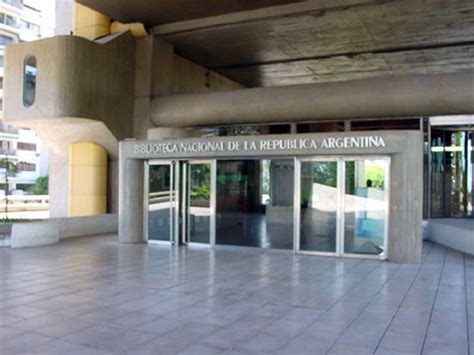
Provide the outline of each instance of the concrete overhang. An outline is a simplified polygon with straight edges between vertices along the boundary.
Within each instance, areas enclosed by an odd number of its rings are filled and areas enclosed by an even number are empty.
[[[122,22],[142,22],[149,26],[193,19],[230,13],[238,11],[251,10],[271,6],[299,2],[304,0],[162,0],[158,1],[150,0],[78,0],[77,2],[92,8],[112,18]]]
[[[233,0],[137,0],[132,2],[124,0],[77,0],[82,3],[121,21],[141,21],[149,26],[154,25],[153,32],[175,47],[176,53],[205,67],[215,71],[247,87],[274,86],[319,83],[360,79],[420,74],[443,74],[474,70],[474,2],[470,0],[316,0],[299,1],[283,0],[278,1],[264,0],[245,1]]]
[[[229,14],[158,26],[153,29],[154,33],[174,45],[178,53],[249,87],[305,84],[402,75],[451,73],[472,70],[474,66],[474,2],[466,0],[434,0],[392,1],[346,0],[323,1],[315,0]]]

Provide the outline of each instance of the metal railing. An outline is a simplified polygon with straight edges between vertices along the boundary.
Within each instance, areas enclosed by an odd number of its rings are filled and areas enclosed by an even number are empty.
[[[6,199],[5,196],[0,196],[0,212],[4,212],[7,208],[9,212],[37,211],[45,211],[49,210],[49,195],[9,195]]]

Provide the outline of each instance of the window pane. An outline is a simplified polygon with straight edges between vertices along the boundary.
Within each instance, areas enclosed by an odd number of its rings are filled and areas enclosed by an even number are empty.
[[[26,107],[29,107],[33,105],[35,101],[36,91],[36,78],[37,70],[36,65],[37,65],[35,56],[29,56],[25,59],[24,72],[24,83],[23,102]]]
[[[294,165],[292,160],[278,159],[270,160],[234,160],[217,162],[216,211],[217,215],[216,226],[216,243],[229,245],[250,246],[266,248],[293,249],[293,211]]]
[[[338,207],[337,200],[338,189],[337,178],[337,162],[333,161],[328,162],[322,161],[302,162],[301,167],[301,210],[300,249],[306,251],[329,252],[333,253],[336,252],[337,212]]]
[[[385,176],[387,165],[386,160],[362,160],[358,161],[350,161],[346,162],[345,201],[345,224],[344,253],[356,254],[379,255],[383,253],[384,249],[386,202],[385,190],[386,186]]]
[[[473,170],[473,132],[469,130],[455,130],[454,128],[446,127],[444,128],[433,128],[431,136],[431,163],[432,167],[431,172],[431,209],[432,217],[474,217],[473,208],[473,192],[474,187]]]

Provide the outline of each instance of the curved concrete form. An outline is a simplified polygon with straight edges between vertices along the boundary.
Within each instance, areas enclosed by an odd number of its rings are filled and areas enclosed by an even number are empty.
[[[155,98],[152,103],[152,122],[158,126],[184,127],[215,125],[268,123],[314,120],[362,118],[395,117],[467,114],[474,112],[474,72],[458,74],[429,75],[418,75],[406,77],[373,79],[321,84],[234,90],[236,91],[186,95],[178,95]]]
[[[102,122],[118,140],[133,136],[133,121],[135,64],[135,40],[128,32],[117,36],[111,41],[101,44],[78,37],[70,36],[61,36],[10,46],[6,48],[4,115],[9,124],[23,126],[34,124],[35,119],[44,125],[44,119],[55,119],[59,123],[64,120],[85,119]],[[18,79],[23,77],[23,60],[30,55],[34,55],[37,61],[36,100],[30,108],[23,105],[23,81]]]

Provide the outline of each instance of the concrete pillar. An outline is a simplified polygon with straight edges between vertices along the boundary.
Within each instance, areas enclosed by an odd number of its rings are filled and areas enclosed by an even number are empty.
[[[108,168],[107,155],[105,149],[98,145],[93,143],[72,143],[69,148],[69,200],[68,217],[101,215],[107,213],[107,172]]]
[[[68,213],[68,183],[64,183],[69,181],[69,168],[67,158],[54,154],[51,150],[50,155],[48,174],[49,176],[49,190],[50,200],[49,202],[50,218],[60,218],[67,217]]]
[[[143,227],[144,215],[144,162],[140,160],[121,158],[119,165],[119,241],[122,243],[144,243],[144,231]]]

